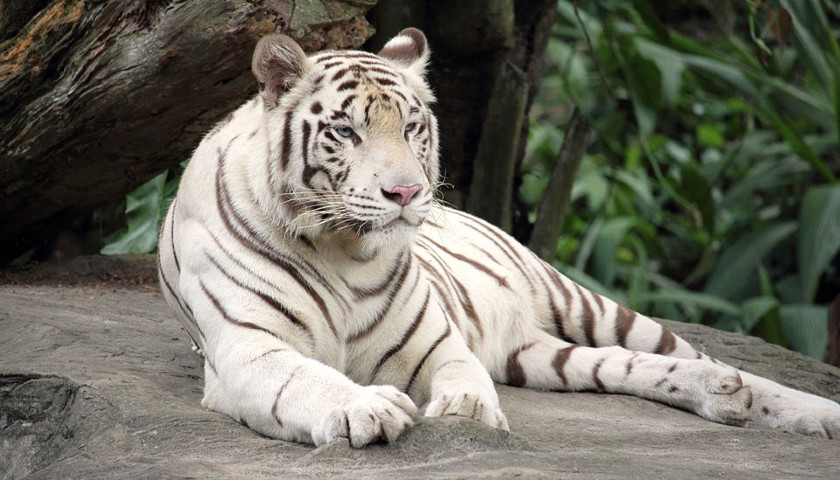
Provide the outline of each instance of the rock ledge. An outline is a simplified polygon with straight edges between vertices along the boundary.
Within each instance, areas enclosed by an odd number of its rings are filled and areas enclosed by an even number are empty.
[[[0,479],[105,478],[340,478],[435,479],[664,478],[837,478],[840,442],[753,428],[737,428],[714,424],[682,411],[632,397],[614,395],[545,393],[502,386],[497,388],[511,427],[510,435],[466,419],[424,419],[393,445],[375,445],[356,451],[340,440],[318,448],[264,438],[226,417],[200,407],[202,367],[149,275],[154,269],[153,258],[113,259],[94,257],[32,270],[0,273]],[[803,390],[840,400],[840,370],[754,339],[697,326],[668,322],[669,326],[686,339],[727,362]]]

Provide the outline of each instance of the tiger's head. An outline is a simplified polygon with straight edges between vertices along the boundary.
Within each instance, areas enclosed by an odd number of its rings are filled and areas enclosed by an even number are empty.
[[[408,28],[390,40],[377,55],[358,51],[326,51],[308,57],[291,38],[276,34],[262,38],[254,51],[252,70],[259,83],[269,141],[269,184],[276,195],[269,201],[276,202],[276,214],[289,232],[311,238],[327,235],[337,235],[350,240],[358,240],[372,248],[388,245],[406,245],[429,213],[433,202],[439,171],[437,123],[429,107],[434,97],[424,78],[429,53],[425,36],[418,29]]]

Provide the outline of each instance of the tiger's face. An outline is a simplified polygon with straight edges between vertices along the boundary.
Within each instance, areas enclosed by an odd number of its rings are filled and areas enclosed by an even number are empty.
[[[308,58],[290,38],[277,36],[263,38],[255,52],[253,66],[255,75],[261,84],[270,142],[269,176],[282,195],[278,200],[290,215],[287,227],[309,238],[332,233],[363,240],[370,245],[402,244],[410,240],[431,209],[439,171],[437,148],[437,122],[428,105],[435,100],[423,78],[428,53],[425,38],[418,30],[409,29],[388,43],[378,55],[356,52],[324,52]]]

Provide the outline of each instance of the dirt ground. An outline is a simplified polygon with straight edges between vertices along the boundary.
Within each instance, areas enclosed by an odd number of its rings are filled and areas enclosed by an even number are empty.
[[[131,288],[159,290],[157,272],[154,257],[149,255],[103,256],[95,255],[75,257],[66,261],[45,263],[32,263],[4,270],[0,269],[0,285],[82,286],[109,288]]]

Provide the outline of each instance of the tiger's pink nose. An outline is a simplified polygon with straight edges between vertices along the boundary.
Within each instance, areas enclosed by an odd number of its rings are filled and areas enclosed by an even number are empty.
[[[419,183],[414,185],[408,186],[398,185],[393,187],[388,191],[384,189],[382,191],[384,196],[388,199],[393,201],[402,206],[408,205],[417,193],[422,190],[422,186]]]

